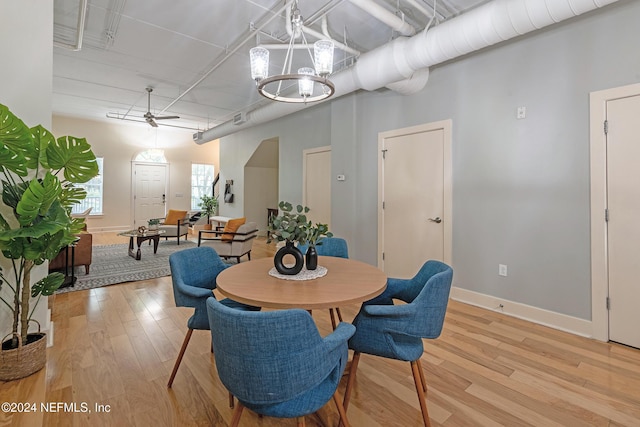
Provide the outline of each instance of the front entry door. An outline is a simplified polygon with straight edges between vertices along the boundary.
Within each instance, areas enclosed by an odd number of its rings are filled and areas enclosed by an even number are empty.
[[[380,184],[381,213],[379,235],[379,244],[380,248],[379,265],[389,277],[411,278],[426,261],[432,259],[450,263],[451,232],[450,197],[450,121],[428,125],[420,126],[383,133],[380,137]]]
[[[640,157],[640,95],[607,101],[608,132],[606,137],[607,175],[607,197],[608,209],[607,236],[609,279],[609,340],[640,348],[640,312],[639,308],[640,298],[640,224],[640,169],[638,165]]]
[[[163,218],[165,215],[165,205],[166,205],[168,166],[167,164],[157,164],[133,163],[134,213],[134,227],[147,226],[149,218]]]

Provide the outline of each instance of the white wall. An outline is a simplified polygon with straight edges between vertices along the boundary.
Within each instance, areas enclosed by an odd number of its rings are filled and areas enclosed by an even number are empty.
[[[638,53],[640,2],[623,0],[599,10],[432,68],[426,88],[416,95],[402,96],[387,90],[356,93],[278,120],[245,130],[221,139],[222,170],[233,169],[224,154],[229,153],[232,163],[238,154],[255,149],[256,141],[280,136],[280,198],[298,202],[302,191],[301,149],[332,144],[332,175],[345,174],[348,180],[332,184],[332,225],[336,234],[348,237],[350,256],[375,265],[377,257],[377,133],[445,119],[453,120],[453,253],[454,285],[469,291],[502,299],[577,319],[591,320],[591,303],[589,237],[589,92],[640,82],[640,57]],[[498,277],[498,263],[508,264],[509,277]],[[516,108],[527,106],[527,119],[516,120]]]
[[[221,202],[220,215],[231,217],[239,217],[244,215],[245,201],[243,196],[245,192],[244,170],[245,166],[262,141],[278,137],[279,156],[278,165],[279,169],[278,190],[278,199],[289,201],[294,204],[302,204],[302,154],[304,149],[330,145],[331,138],[330,121],[330,104],[323,104],[310,110],[305,110],[279,120],[240,132],[222,139],[220,143],[220,153],[221,165],[220,170],[222,183],[227,179],[234,179],[235,203],[228,204]]]
[[[245,167],[244,180],[248,188],[244,188],[247,195],[244,199],[244,214],[247,218],[247,222],[252,221],[256,222],[260,234],[266,235],[267,225],[267,208],[277,208],[278,204],[278,168],[254,167]]]
[[[54,116],[53,126],[55,135],[70,135],[86,138],[96,155],[104,158],[104,215],[90,217],[87,222],[89,231],[127,230],[133,226],[132,198],[132,162],[137,154],[151,148],[163,149],[169,165],[169,189],[167,199],[167,209],[190,210],[191,168],[192,163],[214,164],[215,170],[219,171],[218,141],[199,146],[193,143],[192,132],[159,127],[153,128],[145,124],[133,124],[116,121],[95,121],[71,118],[62,116]]]
[[[0,102],[6,106],[29,126],[41,125],[51,130],[52,71],[53,0],[25,0],[23,1],[0,1],[0,40],[2,40],[0,75]],[[45,296],[40,301],[33,317],[46,329],[48,320],[48,300]],[[11,314],[4,308],[0,308],[0,334],[5,335],[11,330]],[[35,267],[32,273],[32,282],[36,281],[48,274],[46,266]],[[12,266],[4,257],[0,257],[0,264],[6,277],[11,277]],[[0,203],[0,211],[5,217],[6,207]],[[8,295],[4,290],[3,295]]]

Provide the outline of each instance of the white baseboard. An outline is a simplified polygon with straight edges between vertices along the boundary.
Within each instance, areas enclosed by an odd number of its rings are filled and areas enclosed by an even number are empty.
[[[590,321],[535,307],[495,297],[456,287],[452,287],[451,294],[451,298],[454,300],[494,311],[542,325],[577,335],[592,338],[592,322]]]
[[[88,228],[88,230],[87,231],[91,233],[110,232],[110,233],[115,232],[123,232],[131,230],[131,226],[121,225],[119,226],[98,227],[94,227]]]

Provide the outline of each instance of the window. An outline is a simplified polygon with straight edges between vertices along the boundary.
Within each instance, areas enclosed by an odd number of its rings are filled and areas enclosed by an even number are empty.
[[[191,209],[196,210],[200,209],[199,204],[202,196],[205,195],[212,196],[213,194],[214,166],[206,164],[192,164],[191,191]]]
[[[135,161],[141,162],[160,163],[167,163],[165,155],[163,150],[159,149],[149,149],[140,153],[136,156]]]
[[[98,215],[103,213],[103,157],[98,157],[96,158],[99,170],[98,175],[87,182],[82,184],[76,184],[77,187],[84,188],[87,193],[87,197],[79,203],[73,206],[72,213],[80,213],[91,207],[92,209],[90,215]]]

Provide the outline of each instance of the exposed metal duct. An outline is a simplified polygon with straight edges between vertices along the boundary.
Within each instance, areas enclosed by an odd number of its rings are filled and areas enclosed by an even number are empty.
[[[403,36],[413,36],[416,32],[415,28],[374,1],[372,0],[350,0],[350,2],[370,14],[396,31]]]
[[[362,55],[354,66],[331,76],[337,90],[334,97],[341,96],[359,89],[375,90],[391,84],[412,78],[417,71],[492,45],[565,20],[616,2],[618,0],[495,0],[410,38],[402,37]],[[238,126],[229,121],[204,132],[195,142],[201,144],[234,133],[240,130],[272,120],[305,108],[304,104],[293,105],[280,103],[273,103],[249,112],[247,123]]]

